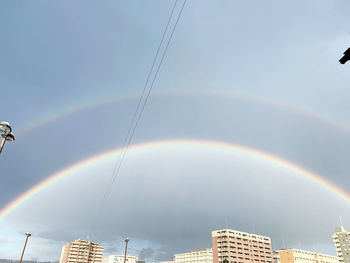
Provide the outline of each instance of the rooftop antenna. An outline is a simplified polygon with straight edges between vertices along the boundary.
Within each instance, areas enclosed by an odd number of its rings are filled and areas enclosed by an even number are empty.
[[[252,226],[253,234],[257,234],[255,232],[255,225],[253,223]]]
[[[282,235],[283,248],[286,249],[284,237]]]
[[[227,230],[228,228],[228,221],[226,216],[225,221],[225,226]]]
[[[339,214],[339,219],[341,227],[343,227],[343,223],[340,215]]]

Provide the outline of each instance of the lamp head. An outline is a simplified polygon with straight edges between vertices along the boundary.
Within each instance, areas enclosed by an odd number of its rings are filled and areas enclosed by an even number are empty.
[[[12,132],[12,129],[9,123],[7,122],[0,122],[0,131],[7,135],[8,134]]]
[[[15,141],[15,138],[12,132],[8,133],[10,134],[4,134],[1,136],[6,138],[6,141]]]
[[[32,236],[31,235],[31,233],[27,232],[24,234],[28,237]]]

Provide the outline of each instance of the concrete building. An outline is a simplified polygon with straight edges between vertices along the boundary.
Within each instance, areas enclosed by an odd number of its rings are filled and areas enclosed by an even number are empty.
[[[68,243],[64,246],[63,246],[61,254],[60,263],[96,263],[102,263],[102,261],[104,249],[96,243],[89,241],[77,239],[76,241]]]
[[[346,232],[346,231],[342,225],[341,227],[339,227],[335,228],[334,233],[332,236],[339,260],[340,263],[350,263],[350,232]]]
[[[273,262],[276,263],[280,263],[280,256],[278,251],[273,251]]]
[[[223,263],[224,259],[228,260],[231,263],[245,263],[249,262],[254,263],[273,263],[273,254],[272,250],[271,241],[269,237],[237,231],[229,229],[225,229],[221,230],[213,231],[212,232],[213,263]]]
[[[338,258],[334,256],[328,255],[312,252],[302,250],[294,249],[285,249],[281,250],[276,251],[279,253],[280,263],[339,263]]]
[[[206,249],[192,250],[192,251],[184,253],[176,254],[174,256],[174,263],[213,263],[213,255],[211,247]]]
[[[103,263],[124,263],[124,255],[111,255],[108,257],[104,257],[103,259]],[[126,256],[126,263],[137,263],[138,261],[138,257],[134,256]]]

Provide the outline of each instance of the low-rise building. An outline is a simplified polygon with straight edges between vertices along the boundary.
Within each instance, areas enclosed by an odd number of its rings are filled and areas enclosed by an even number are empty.
[[[110,255],[109,257],[105,257],[103,261],[103,263],[124,263],[124,255]],[[126,256],[126,258],[125,262],[128,263],[137,263],[138,261],[138,257],[134,256]]]
[[[280,256],[278,251],[273,251],[273,262],[276,263],[280,263]]]
[[[210,248],[205,248],[207,249],[203,249],[193,250],[189,252],[177,254],[174,255],[174,263],[213,263],[213,256],[212,249]]]
[[[278,250],[279,255],[280,259],[280,263],[339,263],[338,258],[334,256],[312,252],[296,249],[284,249],[282,250]]]

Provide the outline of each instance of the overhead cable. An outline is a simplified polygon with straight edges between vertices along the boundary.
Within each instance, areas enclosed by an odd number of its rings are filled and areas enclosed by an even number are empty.
[[[104,208],[110,194],[113,185],[118,175],[127,151],[131,143],[135,133],[136,129],[141,118],[157,77],[167,51],[174,34],[176,28],[180,19],[182,13],[187,0],[184,0],[173,27],[164,49],[162,55],[152,79],[150,86],[149,84],[150,80],[155,67],[159,55],[167,34],[169,26],[177,6],[178,0],[176,0],[174,4],[172,9],[160,42],[158,46],[157,51],[154,58],[141,94],[135,111],[132,117],[132,120],[129,126],[127,133],[125,137],[117,160],[113,168],[111,176],[109,180],[96,216],[91,229],[91,233],[94,232],[101,214],[102,214]]]

